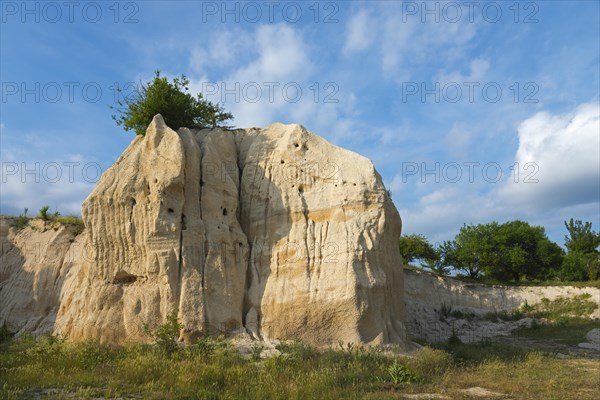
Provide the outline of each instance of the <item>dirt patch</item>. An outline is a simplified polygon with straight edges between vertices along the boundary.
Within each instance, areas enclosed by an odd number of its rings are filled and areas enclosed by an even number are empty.
[[[472,397],[483,398],[493,398],[506,396],[504,394],[496,392],[491,391],[487,389],[480,387],[474,387],[466,389],[460,390],[460,392],[464,393]]]

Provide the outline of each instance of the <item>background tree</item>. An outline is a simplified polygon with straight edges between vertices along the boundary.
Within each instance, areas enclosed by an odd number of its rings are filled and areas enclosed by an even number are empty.
[[[550,241],[545,234],[544,228],[539,226],[531,226],[527,223],[522,221],[513,221],[502,224],[495,222],[484,224],[463,226],[453,241],[445,242],[440,248],[442,264],[465,272],[470,278],[479,278],[483,276],[502,282],[517,281],[523,278],[530,279],[546,279],[554,271],[558,269],[562,261],[563,251],[558,245]]]
[[[580,220],[574,220],[572,217],[567,224],[567,220],[564,223],[568,233],[565,237],[565,245],[569,251],[579,251],[585,253],[598,253],[598,246],[600,246],[600,233],[593,230],[591,222],[583,222]]]
[[[463,225],[453,241],[446,241],[440,246],[441,260],[443,265],[465,272],[468,277],[478,279],[486,266],[493,262],[491,259],[494,255],[492,250],[493,242],[493,231],[497,228],[497,223],[485,225]]]
[[[598,250],[600,243],[600,234],[592,229],[592,222],[583,222],[572,218],[564,223],[569,235],[565,235],[565,246],[568,250],[568,254],[564,257],[559,276],[561,280],[568,281],[581,281],[592,280],[600,278],[600,254]]]
[[[412,234],[410,235],[404,235],[400,237],[399,246],[401,255],[406,263],[410,264],[418,260],[423,265],[431,269],[435,272],[438,272],[438,268],[439,254],[428,241],[425,236],[418,234]]]
[[[119,126],[123,126],[126,131],[133,130],[139,135],[144,135],[154,116],[160,113],[168,126],[175,130],[184,127],[201,129],[218,127],[230,128],[222,123],[233,119],[232,114],[225,112],[219,105],[203,99],[201,92],[195,97],[188,93],[189,80],[183,75],[175,78],[171,82],[165,77],[160,76],[160,72],[156,70],[154,79],[147,84],[140,83],[136,91],[131,97],[127,97],[122,101],[117,101],[118,107],[112,106],[110,107],[117,112],[112,117]]]

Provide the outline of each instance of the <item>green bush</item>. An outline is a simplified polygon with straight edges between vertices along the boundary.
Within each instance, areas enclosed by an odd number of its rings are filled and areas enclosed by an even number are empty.
[[[0,329],[0,344],[6,343],[11,341],[14,335],[14,331],[13,333],[8,327],[5,321],[4,323]]]
[[[399,363],[395,360],[387,369],[388,377],[391,383],[397,384],[406,383],[418,383],[423,380],[416,374],[407,367]]]
[[[154,79],[145,85],[141,83],[134,95],[117,102],[118,107],[112,106],[110,107],[118,113],[112,116],[118,126],[123,126],[126,131],[133,130],[139,135],[144,135],[155,114],[161,114],[166,124],[174,130],[184,127],[192,128],[221,127],[228,128],[222,123],[234,119],[232,115],[224,111],[219,105],[203,99],[200,92],[195,99],[188,91],[189,80],[183,75],[175,78],[171,82],[165,77],[160,77],[160,72],[156,71]]]
[[[45,205],[41,207],[39,211],[39,215],[38,217],[45,221],[49,221],[50,220],[50,216],[48,215],[48,211],[50,207],[47,205]]]
[[[153,338],[155,343],[160,351],[168,355],[170,355],[181,349],[179,342],[179,334],[181,329],[183,329],[183,325],[178,320],[177,315],[177,311],[173,311],[167,315],[166,320],[159,328],[153,331],[145,323],[144,328],[145,332]]]
[[[264,350],[264,346],[259,344],[256,344],[256,343],[251,346],[251,359],[254,361],[260,361],[262,352]]]
[[[426,377],[431,380],[441,377],[445,373],[453,367],[453,363],[452,358],[448,352],[441,350],[431,348],[426,346],[416,351],[413,358],[412,356],[406,360],[407,366],[419,376]]]
[[[595,253],[585,253],[581,251],[571,251],[565,256],[561,265],[560,276],[562,281],[584,281],[597,279],[600,275],[600,256]]]
[[[25,207],[24,214],[21,214],[14,220],[13,225],[17,230],[20,230],[24,228],[28,225],[30,219],[31,218],[27,216],[27,211],[29,210]]]
[[[283,340],[275,346],[282,354],[286,354],[293,358],[302,360],[309,359],[314,353],[314,349],[299,340],[287,341]]]

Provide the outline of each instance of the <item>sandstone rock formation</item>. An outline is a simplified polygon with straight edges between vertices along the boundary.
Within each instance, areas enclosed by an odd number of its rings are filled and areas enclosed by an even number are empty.
[[[358,343],[407,343],[404,326],[403,277],[397,242],[401,227],[400,218],[370,160],[335,146],[298,125],[275,124],[263,129],[215,130],[172,130],[156,115],[145,136],[136,138],[112,167],[107,170],[81,208],[86,229],[67,251],[74,255],[67,265],[59,260],[36,268],[12,255],[11,267],[0,275],[0,320],[21,328],[28,323],[32,329],[42,329],[33,317],[49,322],[53,330],[73,340],[92,339],[108,342],[148,339],[142,328],[144,323],[157,326],[174,309],[184,326],[182,337],[186,342],[205,332],[230,334],[245,331],[260,339],[298,338],[320,346],[340,341]],[[43,275],[42,286],[18,285],[32,269]],[[34,302],[24,300],[32,290],[36,293]],[[19,300],[9,300],[15,291],[21,293]],[[3,232],[3,238],[20,236],[15,233]]]

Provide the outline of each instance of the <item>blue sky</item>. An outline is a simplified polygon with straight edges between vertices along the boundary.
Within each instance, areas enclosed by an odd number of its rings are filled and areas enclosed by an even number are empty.
[[[212,101],[221,102],[234,114],[236,127],[265,126],[273,122],[299,123],[334,143],[373,159],[403,218],[403,233],[424,233],[433,243],[452,238],[463,224],[520,219],[545,227],[550,238],[563,245],[564,220],[572,217],[593,222],[598,231],[600,207],[600,53],[600,13],[598,1],[418,2],[387,1],[261,2],[138,1],[19,2],[3,1],[0,40],[1,109],[0,113],[2,178],[0,213],[19,214],[26,206],[34,215],[44,203],[64,214],[77,213],[101,173],[116,160],[135,135],[118,127],[111,118],[117,85],[128,91],[130,82],[149,81],[156,69],[171,77],[182,73],[189,77],[193,93],[201,91]]]

